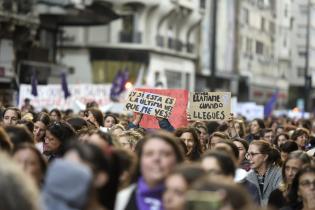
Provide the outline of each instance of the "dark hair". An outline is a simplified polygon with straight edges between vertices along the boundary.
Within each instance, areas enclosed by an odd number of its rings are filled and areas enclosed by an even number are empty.
[[[48,114],[44,112],[42,112],[38,114],[34,122],[40,121],[41,122],[47,127],[51,122],[50,118]]]
[[[181,164],[174,169],[170,175],[173,175],[178,174],[182,176],[186,182],[188,186],[200,178],[206,175],[207,174],[205,170],[201,167],[199,163],[198,164],[196,163],[190,164],[192,163],[187,164],[183,163],[184,164]]]
[[[234,137],[233,142],[236,141],[241,143],[244,147],[246,152],[247,152],[249,147],[249,143],[245,140],[240,138],[235,138]]]
[[[265,129],[265,125],[263,120],[258,118],[255,118],[252,122],[256,121],[257,122],[260,129]]]
[[[71,117],[73,118],[69,118],[67,121],[67,123],[68,123],[76,130],[74,131],[78,131],[84,128],[87,128],[88,126],[88,124],[86,120],[80,117]]]
[[[40,164],[40,168],[43,176],[44,178],[47,168],[47,162],[40,152],[39,151],[34,145],[27,143],[22,143],[24,144],[19,144],[18,146],[14,148],[13,153],[13,155],[21,150],[26,150],[26,149],[30,150],[36,155],[38,159]]]
[[[291,205],[301,206],[302,208],[300,209],[303,209],[303,204],[299,199],[298,191],[299,189],[299,183],[301,176],[308,173],[312,173],[315,174],[315,168],[310,166],[308,166],[303,168],[302,168],[295,176],[293,180],[292,185],[288,194],[288,199]]]
[[[22,119],[21,118],[21,112],[18,108],[14,107],[9,107],[7,108],[3,111],[2,119],[3,118],[4,118],[6,112],[10,110],[15,112],[17,115],[18,120]]]
[[[108,182],[102,187],[98,191],[98,199],[102,205],[108,209],[113,209],[117,191],[119,175],[114,173],[114,169],[119,168],[115,162],[115,165],[111,163],[111,158],[106,156],[98,146],[92,144],[86,143],[84,144],[76,142],[68,147],[67,152],[72,150],[76,151],[82,160],[90,165],[95,175],[100,172],[105,172],[109,177]],[[115,184],[116,186],[112,185]]]
[[[0,128],[0,149],[1,151],[5,151],[9,153],[12,151],[13,147],[13,145],[8,135],[5,130],[1,127]]]
[[[300,160],[303,164],[303,165],[312,163],[311,162],[311,158],[306,154],[308,153],[301,151],[293,151],[295,152],[291,152],[288,156],[288,157],[285,161],[282,167],[282,177],[285,184],[287,182],[285,174],[285,170],[287,162],[292,159],[296,159]]]
[[[274,143],[277,147],[278,145],[278,141],[280,136],[285,136],[288,141],[289,139],[289,135],[286,133],[281,133],[277,135],[274,140]]]
[[[286,153],[290,153],[294,151],[298,150],[298,146],[296,142],[290,140],[286,142],[280,146],[280,151]]]
[[[212,122],[208,122],[207,121],[206,126],[208,130],[209,135],[210,135],[216,131],[217,131],[217,127],[218,128],[220,124],[219,123],[215,121],[210,121]]]
[[[263,129],[261,133],[264,138],[264,136],[267,132],[268,133],[272,132],[274,131],[270,128],[267,128]]]
[[[239,158],[239,151],[236,145],[232,142],[228,140],[222,140],[218,142],[218,144],[221,143],[226,145],[231,149],[233,157],[236,159],[234,160],[238,160]]]
[[[299,128],[297,129],[293,132],[293,133],[291,137],[292,140],[296,141],[298,137],[304,135],[305,133],[308,137],[308,132],[303,129]]]
[[[104,122],[105,121],[107,117],[112,117],[114,120],[116,125],[117,124],[119,123],[119,121],[115,115],[110,113],[106,113],[104,118]]]
[[[236,167],[233,161],[229,155],[220,151],[215,151],[209,150],[211,151],[207,151],[202,157],[202,159],[204,159],[210,157],[215,158],[217,161],[220,167],[223,174],[227,176],[235,176]]]
[[[100,126],[104,126],[104,120],[102,112],[98,109],[92,108],[90,109],[87,110],[87,111],[92,113],[92,114],[99,125]]]
[[[49,113],[50,116],[54,111],[60,120],[62,118],[62,114],[59,109],[53,108],[55,109],[52,109]]]
[[[15,126],[11,125],[9,126],[5,126],[4,128],[10,138],[12,143],[13,143],[14,147],[22,143],[26,143],[35,144],[32,133],[24,126]]]
[[[76,134],[74,129],[67,123],[63,121],[57,121],[48,126],[47,131],[48,131],[55,137],[59,140],[61,144],[58,150],[58,155],[63,155],[65,151],[65,146],[74,138]]]
[[[23,119],[24,120],[19,120],[17,123],[17,125],[22,125],[26,127],[32,134],[34,130],[34,123],[32,121]]]
[[[179,138],[180,138],[182,134],[186,133],[190,133],[192,135],[194,144],[192,151],[188,158],[192,161],[199,160],[201,156],[202,152],[201,146],[200,143],[196,129],[197,128],[179,128],[175,130],[174,135]]]
[[[131,180],[135,173],[137,163],[137,159],[136,155],[132,152],[128,150],[124,149],[115,149],[115,152],[118,158],[119,164],[119,174],[122,175],[125,171],[129,172],[129,176],[125,182],[126,183],[120,183],[121,188],[126,187],[130,184]]]
[[[257,146],[260,153],[268,155],[267,161],[266,159],[267,164],[271,164],[276,163],[274,164],[280,165],[281,163],[281,159],[280,152],[276,149],[274,145],[272,145],[268,142],[263,140],[253,140],[250,145],[255,145]]]

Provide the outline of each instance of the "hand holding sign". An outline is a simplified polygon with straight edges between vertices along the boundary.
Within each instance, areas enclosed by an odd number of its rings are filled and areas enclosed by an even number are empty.
[[[141,91],[133,91],[129,94],[128,99],[128,101],[125,106],[125,110],[130,111],[136,112],[140,113],[168,119],[171,114],[176,101],[174,98],[156,94],[143,92]]]

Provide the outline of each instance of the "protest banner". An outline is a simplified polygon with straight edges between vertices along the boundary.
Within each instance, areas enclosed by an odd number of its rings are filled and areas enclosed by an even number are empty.
[[[176,99],[174,98],[156,94],[143,92],[141,91],[132,91],[128,96],[128,100],[126,104],[125,109],[126,111],[130,111],[151,115],[157,117],[165,118],[167,119],[169,118],[171,114],[176,101]]]
[[[33,106],[39,111],[44,108],[49,109],[57,108],[62,110],[71,109],[77,111],[85,109],[85,104],[89,102],[94,101],[98,103],[100,107],[111,103],[110,96],[110,92],[111,84],[100,85],[82,84],[73,85],[69,85],[69,89],[71,93],[71,97],[64,99],[64,94],[62,90],[61,85],[57,84],[43,85],[38,85],[38,96],[34,97],[31,93],[31,85],[25,85],[20,85],[19,100],[19,107],[21,107],[25,98],[30,98]],[[83,108],[78,104],[83,104]]]
[[[191,94],[190,99],[189,111],[191,120],[210,121],[219,121],[226,120],[229,118],[231,109],[231,93],[229,92],[195,92]]]
[[[148,89],[140,88],[135,90],[139,91],[157,94],[170,97],[176,99],[176,101],[175,105],[172,110],[172,112],[169,118],[168,119],[174,128],[184,127],[188,125],[187,117],[187,113],[188,97],[189,93],[187,90],[173,89]],[[149,128],[158,129],[159,127],[158,121],[157,121],[156,117],[149,115],[144,115],[140,123],[140,126],[145,128]]]

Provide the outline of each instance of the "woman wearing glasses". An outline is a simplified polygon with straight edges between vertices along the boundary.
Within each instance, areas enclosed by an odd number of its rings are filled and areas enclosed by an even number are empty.
[[[293,180],[291,189],[288,195],[288,200],[289,198],[290,205],[282,209],[285,210],[314,210],[315,208],[315,168],[313,167],[306,167],[298,172]]]
[[[278,164],[281,158],[278,150],[274,149],[268,142],[261,140],[254,140],[250,145],[246,157],[249,161],[251,169],[252,169],[247,176],[247,180],[255,184],[259,192],[261,206],[266,206],[268,202],[269,197],[272,191],[278,188],[282,180],[281,169]]]

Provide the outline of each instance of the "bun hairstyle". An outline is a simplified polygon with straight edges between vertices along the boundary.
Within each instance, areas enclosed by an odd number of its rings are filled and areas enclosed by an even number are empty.
[[[266,161],[269,164],[275,164],[280,166],[281,164],[281,157],[280,153],[278,149],[276,149],[275,145],[273,145],[267,142],[268,141],[260,140],[255,140],[253,141],[252,141],[251,145],[256,145],[259,149],[259,151],[260,153],[268,155],[268,157]]]

